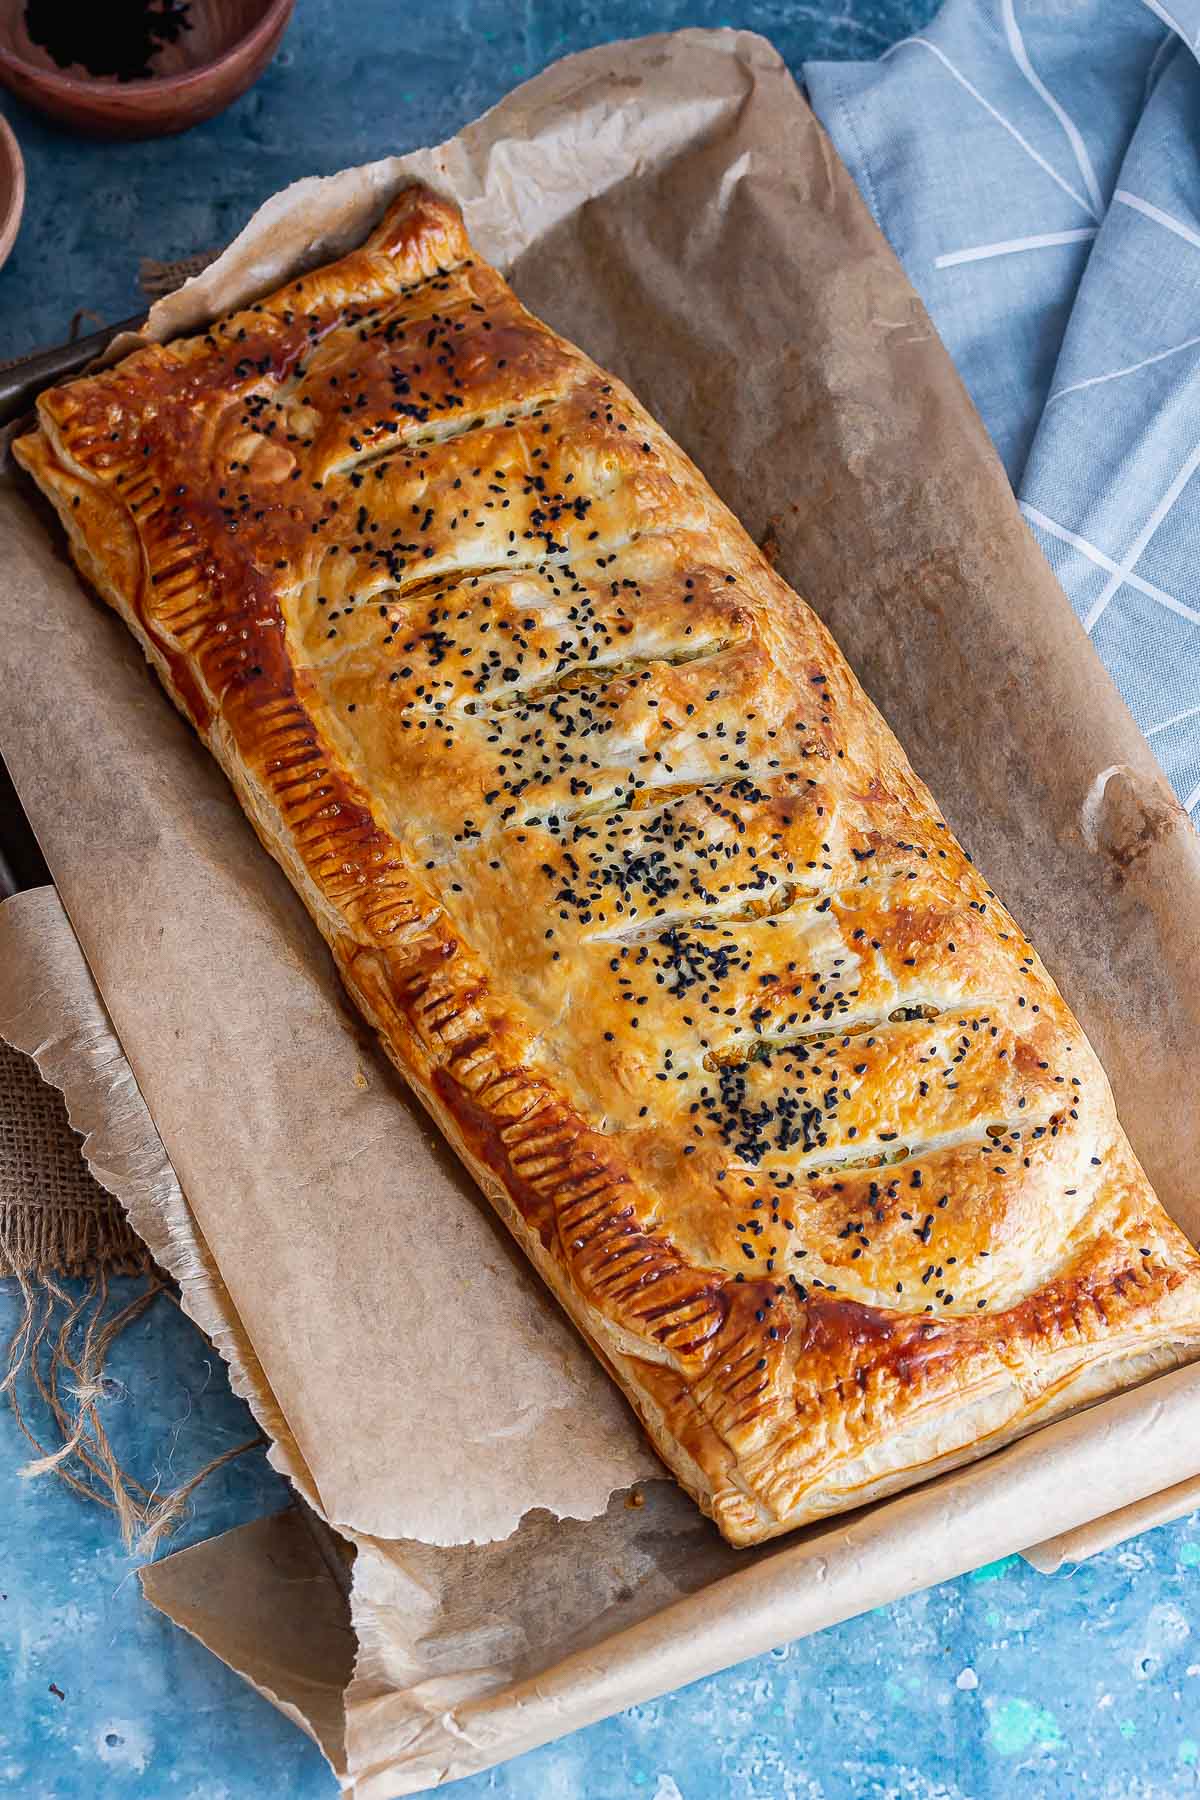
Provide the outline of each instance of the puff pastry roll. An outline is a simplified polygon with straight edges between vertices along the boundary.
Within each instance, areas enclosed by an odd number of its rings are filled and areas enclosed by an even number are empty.
[[[1196,1353],[1200,1336],[1200,1263],[1136,1164],[1096,1057],[1028,941],[962,850],[821,623],[771,568],[695,468],[624,387],[524,310],[501,276],[473,253],[457,210],[425,188],[403,191],[365,246],[188,340],[140,348],[117,366],[48,391],[15,454],[57,507],[80,570],[127,621],[167,688],[224,767],[261,839],[297,885],[363,1015],[642,1418],[662,1458],[732,1543],[744,1546],[911,1483]]]

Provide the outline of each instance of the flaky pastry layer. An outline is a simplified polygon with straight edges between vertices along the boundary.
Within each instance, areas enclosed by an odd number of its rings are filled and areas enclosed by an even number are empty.
[[[1157,1202],[1119,1126],[1103,1070],[1033,949],[961,849],[819,620],[772,570],[699,473],[624,387],[525,311],[497,272],[474,256],[456,209],[423,187],[403,191],[365,247],[186,341],[139,349],[114,368],[48,391],[15,454],[56,505],[81,570],[133,629],[172,695],[224,766],[262,840],[294,881],[379,1038],[636,1408],[664,1460],[734,1544],[748,1545],[982,1453],[1044,1420],[1195,1354],[1200,1334],[1200,1262]]]

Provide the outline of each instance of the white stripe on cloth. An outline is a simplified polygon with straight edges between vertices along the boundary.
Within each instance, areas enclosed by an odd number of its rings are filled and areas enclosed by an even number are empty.
[[[1081,133],[1065,109],[1056,99],[1037,74],[1030,59],[1016,19],[1013,0],[1000,0],[1007,41],[1015,62],[1031,86],[1055,116],[1067,137],[1096,215],[1103,215],[1104,200]]]
[[[1034,148],[1011,121],[998,111],[933,42],[918,34],[901,40],[882,55],[880,61],[884,61],[906,46],[919,45],[929,50],[964,88],[1018,143],[1039,167],[1090,216],[1098,220],[1099,216],[1087,199],[1069,184]]]
[[[1188,339],[1179,344],[1145,358],[1134,364],[1100,375],[1069,384],[1051,394],[1045,403],[1047,408],[1057,400],[1068,394],[1123,377],[1200,345],[1200,335]]]
[[[1186,32],[1181,24],[1160,0],[1142,0],[1148,9],[1175,33],[1186,45],[1188,41]]]
[[[1177,713],[1155,725],[1145,729],[1144,735],[1149,738],[1200,713],[1200,704]]]
[[[1114,201],[1119,202],[1156,222],[1186,241],[1200,248],[1200,233],[1151,203],[1125,189],[1115,189],[1113,197]]]
[[[935,258],[934,267],[943,268],[1028,250],[1067,244],[1094,239],[1098,233],[1098,227],[1085,227],[1071,230],[1041,234],[982,245],[940,255]]]
[[[1121,573],[1121,565],[1094,544],[1048,516],[1039,509],[1022,500],[1021,510],[1029,520],[1051,535],[1077,549],[1092,563],[1112,574]],[[1128,569],[1124,574],[1122,584],[1127,585],[1194,623],[1200,624],[1200,613]]]
[[[1161,523],[1166,518],[1200,463],[1200,444],[1187,458],[1158,502],[1119,566],[1113,573],[1084,621],[1085,630],[1091,631],[1116,593],[1132,571],[1139,558]]]

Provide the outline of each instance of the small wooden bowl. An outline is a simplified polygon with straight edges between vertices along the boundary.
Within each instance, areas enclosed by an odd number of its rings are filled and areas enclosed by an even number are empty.
[[[81,67],[60,68],[47,51],[32,41],[27,30],[25,0],[0,0],[0,81],[25,102],[78,131],[111,138],[142,138],[181,132],[223,110],[256,81],[274,55],[292,13],[295,0],[191,0],[191,21],[178,42],[163,46],[154,62],[159,71],[152,78],[127,81],[93,75]],[[99,0],[77,0],[82,7]]]
[[[0,267],[8,259],[16,239],[22,216],[25,198],[25,170],[23,157],[16,138],[7,120],[0,114]]]

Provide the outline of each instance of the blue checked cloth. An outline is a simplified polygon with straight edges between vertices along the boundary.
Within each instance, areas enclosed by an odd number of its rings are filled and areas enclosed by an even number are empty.
[[[813,105],[932,316],[1002,457],[1025,518],[1185,807],[1200,822],[1200,56],[1199,0],[949,0],[927,29],[898,43],[874,64],[809,64],[804,72]]]

